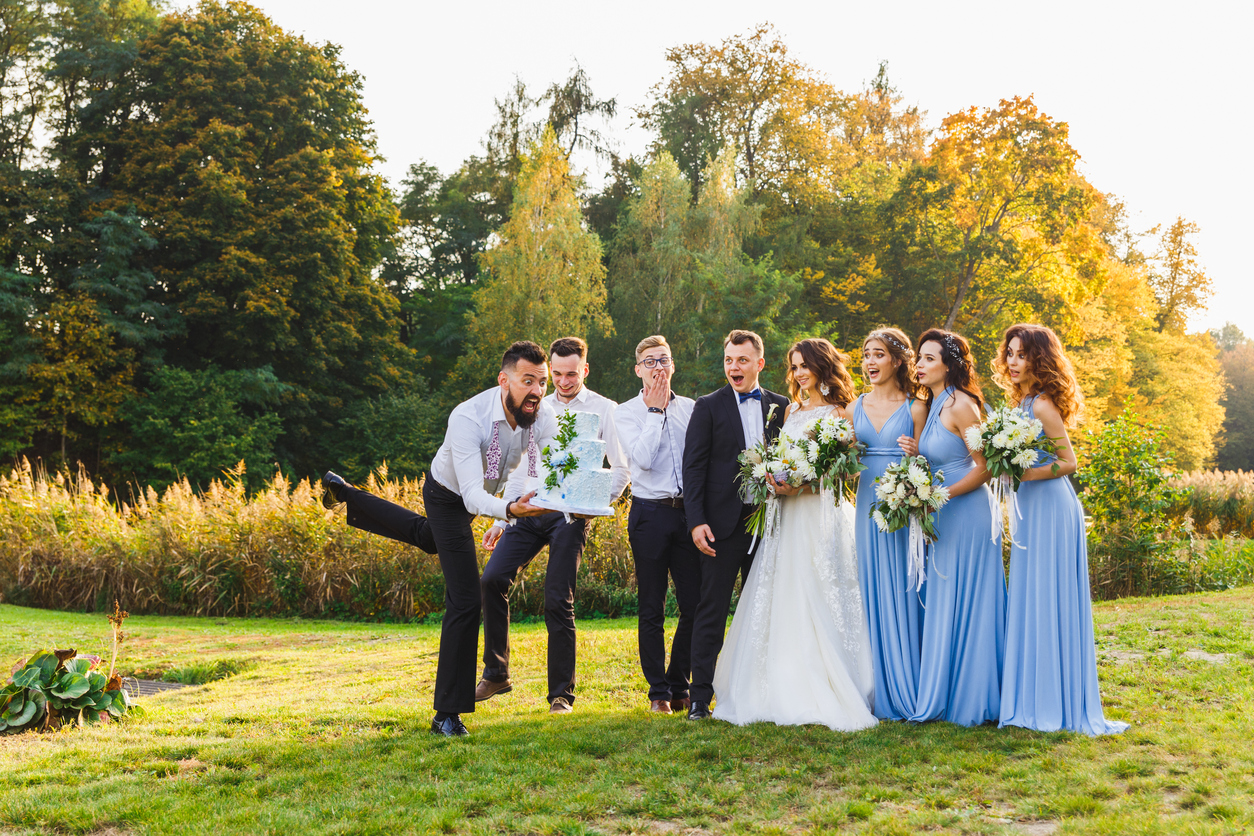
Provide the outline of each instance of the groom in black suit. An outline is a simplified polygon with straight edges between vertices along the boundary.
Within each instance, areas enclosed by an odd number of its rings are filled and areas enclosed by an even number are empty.
[[[696,400],[687,430],[683,462],[684,507],[693,541],[702,554],[701,563],[702,580],[700,598],[693,624],[691,660],[692,670],[690,720],[710,717],[715,665],[723,644],[728,613],[737,575],[747,579],[752,560],[751,538],[744,526],[754,507],[745,503],[741,494],[738,455],[758,442],[775,440],[784,422],[788,398],[760,388],[757,379],[765,364],[762,338],[752,331],[732,330],[724,341],[724,369],[729,385]]]

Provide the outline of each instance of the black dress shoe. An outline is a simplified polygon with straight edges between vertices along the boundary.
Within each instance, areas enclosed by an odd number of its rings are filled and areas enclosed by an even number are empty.
[[[693,701],[687,715],[688,720],[697,720],[709,718],[711,714],[708,703],[697,701]]]
[[[342,501],[339,497],[339,491],[341,487],[348,487],[349,485],[344,479],[331,471],[327,471],[321,479],[324,489],[321,500],[325,508],[329,510],[333,508]]]
[[[467,728],[461,720],[459,715],[454,714],[441,721],[433,719],[431,725],[430,734],[451,737],[469,736],[469,732]]]

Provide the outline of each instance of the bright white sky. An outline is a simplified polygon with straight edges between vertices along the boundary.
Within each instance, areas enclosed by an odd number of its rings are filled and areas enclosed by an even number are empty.
[[[716,42],[768,20],[775,25],[794,57],[823,73],[840,89],[857,90],[887,60],[891,82],[937,126],[945,115],[970,106],[995,106],[1000,98],[1032,94],[1044,113],[1070,124],[1072,145],[1082,154],[1083,173],[1096,187],[1125,200],[1134,229],[1147,230],[1181,215],[1202,227],[1196,242],[1203,266],[1217,288],[1208,313],[1195,319],[1194,327],[1213,327],[1229,320],[1254,336],[1254,277],[1248,247],[1254,225],[1254,169],[1251,158],[1254,5],[1230,0],[1016,3],[901,0],[893,3],[807,2],[660,2],[602,3],[553,0],[408,3],[378,0],[252,0],[279,25],[314,42],[339,43],[346,65],[362,74],[387,178],[397,185],[410,164],[424,158],[447,173],[474,152],[493,119],[493,99],[505,96],[516,74],[535,91],[566,77],[576,59],[584,66],[599,97],[618,97],[621,118],[612,128],[623,153],[641,152],[648,139],[629,116],[666,72],[664,51],[683,42]]]

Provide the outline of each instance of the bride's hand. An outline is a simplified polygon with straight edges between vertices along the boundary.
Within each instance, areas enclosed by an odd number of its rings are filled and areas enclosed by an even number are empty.
[[[781,483],[776,481],[773,475],[767,474],[768,481],[773,488],[776,496],[792,496],[800,492],[800,487],[793,486],[786,483]]]

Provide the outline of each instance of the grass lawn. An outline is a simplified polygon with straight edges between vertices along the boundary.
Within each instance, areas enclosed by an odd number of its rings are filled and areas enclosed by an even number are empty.
[[[206,685],[144,699],[145,717],[119,725],[0,737],[0,833],[196,834],[261,833],[687,834],[762,833],[1248,833],[1254,826],[1254,590],[1116,602],[1095,607],[1106,715],[1134,724],[1123,736],[1098,739],[1006,729],[886,723],[870,731],[846,735],[818,727],[733,726],[648,715],[632,620],[580,623],[580,696],[573,714],[551,718],[546,714],[543,624],[514,625],[514,691],[483,704],[467,719],[472,738],[448,741],[427,735],[439,628],[288,620],[132,617],[120,669],[150,674],[222,661],[241,672]],[[39,648],[72,646],[107,656],[105,617],[0,606],[0,661],[13,662]]]

